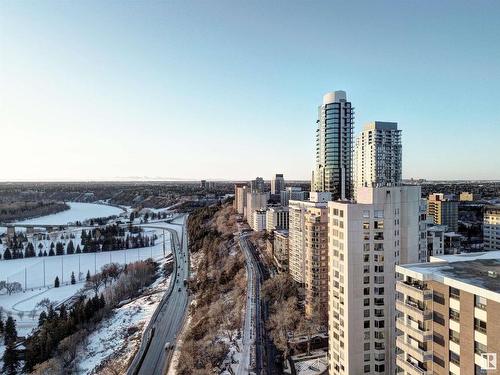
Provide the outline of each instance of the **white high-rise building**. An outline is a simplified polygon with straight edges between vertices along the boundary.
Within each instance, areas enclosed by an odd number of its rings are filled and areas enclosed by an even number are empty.
[[[252,192],[248,191],[246,201],[246,218],[248,223],[252,226],[254,214],[255,210],[265,210],[267,207],[267,203],[269,199],[269,192],[264,193],[256,192]]]
[[[354,162],[355,162],[354,175],[354,196],[360,187],[397,186],[401,184],[402,174],[402,161],[401,130],[398,130],[396,122],[383,122],[375,121],[364,126],[363,130],[356,139]]]
[[[267,208],[266,215],[266,230],[269,232],[276,230],[288,229],[289,225],[289,209],[287,205],[286,207],[280,206],[273,206]]]
[[[284,174],[277,174],[272,178],[271,183],[271,194],[278,194],[285,189],[285,181],[283,175]]]
[[[353,134],[354,112],[351,102],[347,101],[345,91],[335,91],[324,95],[322,104],[318,110],[318,114],[316,138],[316,165],[313,173],[312,190],[320,192],[331,192],[334,200],[343,199],[348,199],[352,197],[353,139]]]
[[[328,298],[329,310],[329,341],[330,375],[387,374],[393,374],[395,367],[394,347],[395,339],[395,266],[399,264],[419,262],[420,247],[426,244],[425,231],[422,235],[420,222],[422,210],[419,186],[402,186],[398,187],[360,187],[357,202],[336,201],[328,203],[329,279],[329,294]]]
[[[488,250],[500,250],[500,206],[490,206],[486,208],[484,215],[483,233],[485,249]]]
[[[309,209],[318,208],[323,208],[327,207],[327,203],[331,198],[331,193],[321,192],[310,192],[310,199],[306,201],[290,200],[289,205],[289,270],[290,274],[295,281],[300,284],[305,284],[305,270],[306,248],[306,238],[307,234],[306,227],[307,218]]]

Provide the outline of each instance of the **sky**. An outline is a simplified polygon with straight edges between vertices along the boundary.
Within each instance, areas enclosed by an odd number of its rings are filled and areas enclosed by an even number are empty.
[[[397,121],[403,133],[403,178],[450,179],[500,179],[500,2],[496,1],[287,1],[182,0],[156,1],[0,1],[0,151],[3,161],[0,171],[0,180],[107,180],[156,178],[161,179],[249,179],[259,176],[269,179],[274,173],[284,173],[286,179],[309,179],[314,163],[314,140],[318,106],[327,91],[345,90],[356,111],[355,133],[368,121]]]

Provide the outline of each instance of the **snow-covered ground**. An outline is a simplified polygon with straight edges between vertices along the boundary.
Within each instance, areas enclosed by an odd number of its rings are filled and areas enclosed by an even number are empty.
[[[116,373],[125,373],[129,362],[139,347],[145,329],[169,284],[171,278],[165,279],[161,276],[146,294],[150,294],[141,297],[113,311],[113,315],[100,323],[96,331],[89,336],[86,341],[79,349],[79,353],[77,358],[79,374],[86,374],[97,373],[99,369],[108,366],[112,367]]]

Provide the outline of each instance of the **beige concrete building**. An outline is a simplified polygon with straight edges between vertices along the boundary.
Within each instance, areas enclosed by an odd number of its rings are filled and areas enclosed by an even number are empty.
[[[267,207],[267,203],[269,199],[269,192],[262,193],[256,192],[252,192],[247,190],[246,199],[246,203],[245,216],[249,225],[252,225],[254,215],[252,214],[257,210],[265,210]]]
[[[461,201],[465,202],[478,200],[480,197],[480,195],[471,193],[472,192],[461,192],[459,196],[459,201]]]
[[[497,355],[500,351],[500,251],[487,254],[444,256],[431,258],[431,263],[396,266],[398,280],[396,285],[397,297],[396,307],[397,311],[396,368],[397,374],[418,375],[449,375],[500,374],[500,365],[497,360]]]
[[[386,374],[393,374],[395,369],[394,347],[395,335],[395,265],[403,263],[413,263],[419,261],[421,246],[426,247],[425,227],[421,226],[421,191],[419,186],[403,186],[399,187],[361,187],[358,191],[358,202],[329,202],[328,207],[329,225],[328,229],[329,283],[329,355],[331,375]]]
[[[447,198],[441,193],[434,193],[429,195],[427,202],[428,207],[427,210],[427,215],[432,217],[434,224],[441,225],[446,225],[449,231],[454,231],[455,233],[458,229],[458,201],[451,200]]]
[[[287,205],[286,207],[280,206],[272,206],[268,208],[266,214],[266,231],[270,232],[281,229],[288,229],[289,225],[289,209]]]
[[[483,230],[484,246],[486,250],[500,250],[500,206],[490,206],[486,208],[484,216]]]
[[[309,209],[314,208],[323,208],[327,207],[327,203],[331,198],[331,193],[319,192],[311,192],[309,201],[302,201],[290,200],[289,205],[289,270],[290,274],[295,281],[301,285],[305,285],[305,270],[306,248],[306,214]]]
[[[274,233],[274,242],[273,259],[274,263],[278,270],[278,272],[288,272],[289,243],[289,234],[288,230],[276,230]]]
[[[304,243],[305,255],[304,263],[305,277],[305,314],[321,323],[326,324],[328,319],[328,207],[308,207],[304,215]]]
[[[247,185],[243,183],[239,183],[241,184],[235,184],[235,192],[234,207],[237,211],[240,214],[246,216],[245,213],[246,202],[247,190]]]
[[[251,227],[254,231],[259,232],[264,231],[266,228],[266,210],[262,209],[258,209],[254,211],[253,210],[252,218]]]

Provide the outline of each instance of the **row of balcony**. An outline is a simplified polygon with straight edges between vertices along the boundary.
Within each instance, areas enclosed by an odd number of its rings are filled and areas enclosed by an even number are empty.
[[[405,373],[413,375],[430,375],[433,373],[432,372],[422,369],[419,367],[404,359],[404,356],[400,354],[401,355],[397,355],[396,359],[396,363],[398,367],[399,367],[405,371]]]

